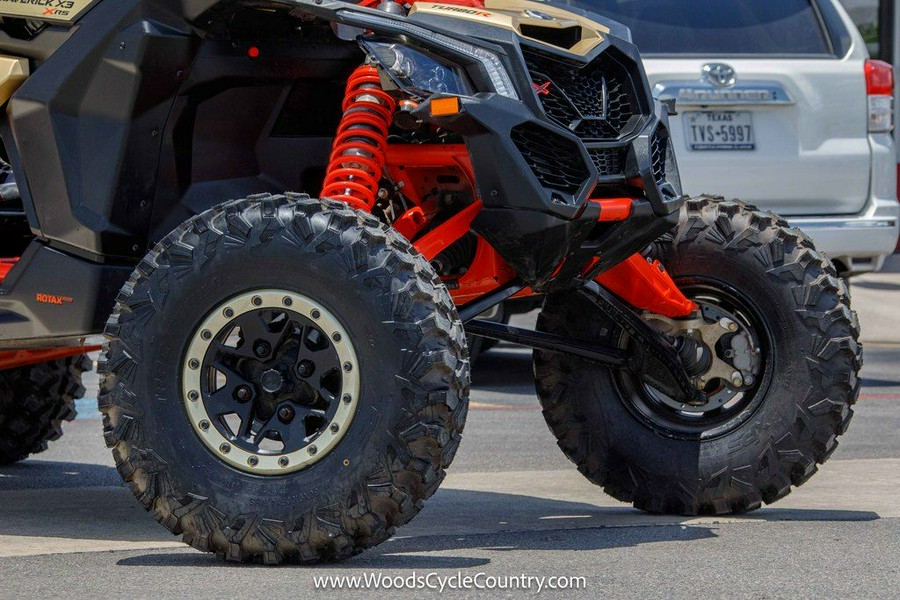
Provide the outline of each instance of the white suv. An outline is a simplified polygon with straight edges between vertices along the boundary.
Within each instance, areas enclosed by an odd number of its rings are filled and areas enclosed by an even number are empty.
[[[897,169],[893,138],[893,71],[888,64],[869,60],[865,43],[848,15],[836,0],[575,0],[570,3],[610,17],[630,27],[657,96],[676,98],[678,115],[672,119],[672,133],[686,194],[714,193],[739,198],[777,212],[810,234],[846,275],[879,269],[897,245],[900,208],[897,197]]]

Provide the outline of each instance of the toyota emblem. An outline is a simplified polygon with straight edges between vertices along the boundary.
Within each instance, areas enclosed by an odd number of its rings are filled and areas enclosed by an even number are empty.
[[[736,81],[736,74],[734,68],[724,63],[710,63],[703,66],[702,73],[704,79],[714,86],[722,88],[733,86]]]

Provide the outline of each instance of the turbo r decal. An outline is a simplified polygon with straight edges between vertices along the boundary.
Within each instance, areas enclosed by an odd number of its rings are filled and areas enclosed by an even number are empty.
[[[72,22],[82,14],[96,0],[0,0],[0,16],[8,16],[42,20]]]
[[[456,5],[433,4],[432,7],[434,10],[447,11],[488,18],[493,17],[492,13],[462,6]]]

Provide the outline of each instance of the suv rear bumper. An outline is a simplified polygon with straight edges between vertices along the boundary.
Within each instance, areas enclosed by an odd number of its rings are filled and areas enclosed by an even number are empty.
[[[818,249],[826,253],[847,276],[880,270],[885,259],[895,251],[900,233],[900,203],[895,199],[874,199],[862,214],[851,216],[819,217],[788,217],[790,225],[798,227],[811,236]]]

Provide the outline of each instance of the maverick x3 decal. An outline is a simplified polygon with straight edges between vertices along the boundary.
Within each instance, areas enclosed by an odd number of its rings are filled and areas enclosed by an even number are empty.
[[[73,22],[98,0],[0,0],[0,16],[9,16],[30,19],[53,21],[69,23]]]

